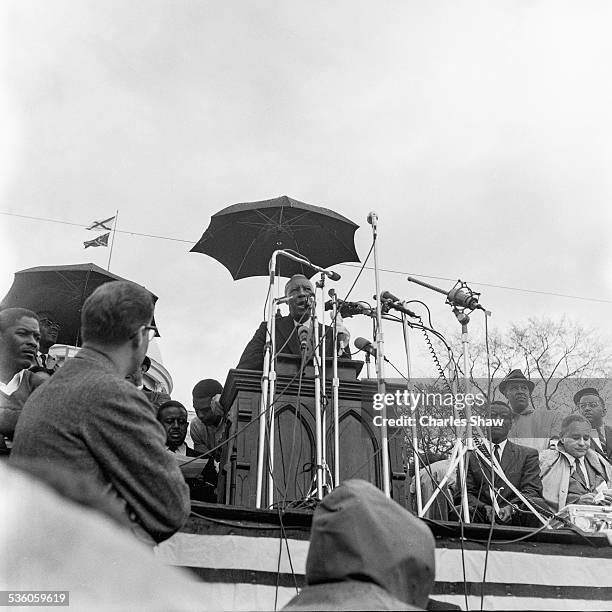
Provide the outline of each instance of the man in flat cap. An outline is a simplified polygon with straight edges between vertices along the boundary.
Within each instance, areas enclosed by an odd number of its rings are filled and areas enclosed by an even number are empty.
[[[553,437],[558,437],[562,415],[556,411],[540,410],[535,410],[531,401],[531,394],[536,385],[524,375],[520,369],[514,369],[499,383],[499,390],[507,399],[513,411],[513,424],[508,435],[508,439],[517,444],[534,448],[539,451],[548,448],[549,440]]]
[[[591,423],[591,449],[595,451],[607,459],[612,462],[612,428],[604,423],[604,418],[606,411],[604,399],[600,395],[597,389],[591,387],[587,387],[580,390],[575,394],[573,399],[578,411]]]

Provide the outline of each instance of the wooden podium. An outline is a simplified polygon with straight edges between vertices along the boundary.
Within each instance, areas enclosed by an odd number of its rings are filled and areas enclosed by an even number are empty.
[[[297,375],[301,358],[290,355],[279,355],[277,362],[274,461],[273,477],[275,503],[287,504],[305,498],[314,488],[315,447],[314,382],[312,366],[307,366],[301,378]],[[218,491],[220,503],[255,508],[258,438],[262,372],[234,369],[229,371],[221,400],[222,405],[229,407],[228,414],[231,425],[228,435],[239,433],[225,448],[220,470]],[[338,359],[339,389],[340,479],[361,478],[382,488],[382,464],[380,452],[380,428],[373,425],[373,417],[381,413],[372,409],[372,397],[377,391],[376,380],[361,380],[357,378],[364,362],[345,359]],[[388,428],[392,498],[406,507],[405,436],[411,434],[403,428]],[[326,363],[326,384],[329,401],[326,410],[326,451],[327,463],[332,476],[334,472],[335,451],[334,447],[331,374],[331,358]],[[268,467],[264,471],[263,500],[267,500]],[[397,385],[386,385],[389,392],[404,388]],[[266,439],[266,457],[264,465],[268,466]]]

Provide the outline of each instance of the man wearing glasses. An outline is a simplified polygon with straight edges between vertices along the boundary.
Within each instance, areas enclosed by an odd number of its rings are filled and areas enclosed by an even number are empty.
[[[152,296],[146,289],[128,281],[112,281],[99,286],[84,303],[81,316],[82,349],[48,380],[43,388],[27,400],[16,430],[10,461],[56,488],[70,491],[70,496],[78,502],[96,508],[130,530],[136,537],[150,544],[163,541],[180,528],[190,511],[189,492],[174,456],[166,449],[166,432],[155,416],[156,409],[125,376],[140,366],[156,330],[151,324],[154,307]],[[58,474],[71,482],[70,488],[58,483]]]
[[[574,403],[580,413],[591,423],[591,449],[595,451],[610,461],[612,461],[612,427],[604,424],[604,417],[606,413],[605,404],[597,389],[588,387],[580,390],[574,396]]]
[[[55,372],[60,366],[56,357],[49,354],[49,350],[57,341],[58,335],[61,328],[59,324],[55,322],[53,313],[44,311],[36,313],[39,322],[40,332],[39,348],[35,358],[35,362],[32,367],[37,367],[46,369],[50,373]]]

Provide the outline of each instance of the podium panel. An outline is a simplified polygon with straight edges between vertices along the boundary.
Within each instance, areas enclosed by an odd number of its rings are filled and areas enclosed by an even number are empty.
[[[274,458],[272,471],[267,455],[268,443],[266,438],[266,456],[264,462],[264,484],[262,501],[268,499],[268,474],[273,473],[274,504],[296,504],[315,489],[315,403],[314,398],[315,380],[304,375],[301,380],[286,367],[276,380]],[[260,399],[261,395],[261,372],[244,370],[229,370],[221,401],[229,410],[229,417],[232,423],[230,434],[236,436],[226,447],[222,461],[218,490],[220,502],[255,508]],[[373,426],[373,417],[380,413],[372,409],[372,396],[377,390],[375,381],[361,381],[356,378],[355,362],[347,360],[347,366],[340,377],[339,394],[340,479],[361,478],[382,488],[382,465],[380,449],[380,428]],[[406,507],[405,431],[388,428],[392,498]],[[325,441],[327,464],[332,482],[336,457],[334,442],[332,405],[330,401],[325,411]],[[331,384],[328,380],[328,396],[331,396]]]

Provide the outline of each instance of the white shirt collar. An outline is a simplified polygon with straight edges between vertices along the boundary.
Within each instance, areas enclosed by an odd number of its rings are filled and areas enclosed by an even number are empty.
[[[508,440],[507,441],[507,438],[500,442],[498,443],[499,449],[500,457],[502,456],[505,448],[505,446]],[[489,452],[493,452],[494,447],[495,445],[496,444],[488,440],[485,440],[485,443]]]
[[[168,448],[168,451],[177,455],[186,456],[186,451],[187,447],[185,442],[184,442],[173,451]]]
[[[22,381],[25,370],[26,369],[22,369],[14,375],[12,379],[6,383],[0,382],[0,391],[4,392],[7,395],[12,395],[19,387]]]

